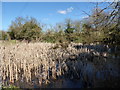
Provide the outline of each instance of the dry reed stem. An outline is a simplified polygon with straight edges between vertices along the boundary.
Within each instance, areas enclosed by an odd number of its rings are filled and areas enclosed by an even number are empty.
[[[23,80],[23,82],[25,81],[29,83],[38,78],[39,85],[42,85],[42,83],[49,83],[49,79],[52,77],[52,78],[56,79],[58,77],[56,76],[61,76],[61,75],[66,73],[70,68],[68,68],[68,64],[71,65],[71,69],[73,69],[79,78],[79,74],[77,71],[79,70],[77,70],[79,66],[77,63],[74,63],[69,61],[66,63],[65,63],[68,58],[72,60],[71,56],[72,58],[73,56],[73,61],[74,59],[79,60],[84,59],[86,58],[88,54],[85,53],[90,53],[92,50],[89,49],[84,47],[79,49],[74,48],[75,45],[82,45],[81,43],[77,44],[73,43],[69,44],[67,48],[65,49],[59,48],[53,49],[51,48],[55,46],[55,44],[47,43],[17,43],[19,44],[6,46],[0,45],[0,59],[2,64],[1,67],[0,67],[3,73],[2,72],[3,81],[7,80],[7,82],[10,81],[8,82],[14,83],[19,81],[19,82]],[[94,53],[92,54],[96,55],[99,55],[99,52],[93,51]],[[78,59],[76,55],[79,55],[81,53],[81,55]],[[105,51],[103,56],[107,56],[106,52]],[[52,75],[52,76],[50,74],[51,71]],[[83,53],[85,54],[82,55],[82,52]]]

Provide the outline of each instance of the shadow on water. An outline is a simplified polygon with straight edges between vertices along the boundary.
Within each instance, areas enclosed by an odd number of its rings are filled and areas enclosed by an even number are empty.
[[[119,49],[119,47],[106,47],[105,45],[89,45],[81,46],[83,45],[77,46],[79,45],[75,46],[74,47],[74,48],[79,49],[84,48],[88,48],[86,49],[92,50],[93,48],[94,52],[102,53],[98,55],[99,56],[93,54],[84,52],[77,55],[72,55],[75,57],[71,59],[70,57],[69,57],[66,62],[68,69],[68,70],[65,74],[62,79],[59,79],[55,82],[49,85],[52,85],[47,87],[51,87],[70,88],[79,88],[96,87],[109,87],[116,88],[120,87],[120,58],[114,57],[116,58],[112,58],[109,54],[108,56],[103,56],[103,53],[108,52],[106,53],[110,53],[108,54],[114,53],[119,51]]]
[[[71,55],[75,57],[71,59],[70,57],[66,59],[66,63],[68,68],[67,72],[62,76],[63,77],[56,80],[57,81],[52,82],[45,87],[56,88],[83,88],[104,87],[109,87],[116,88],[120,87],[120,69],[119,71],[120,65],[120,58],[112,58],[110,55],[106,56],[105,56],[102,54],[106,52],[110,54],[116,51],[117,53],[118,49],[115,51],[115,49],[114,47],[110,48],[102,45],[93,46],[92,44],[91,46],[89,45],[81,46],[83,45],[77,46],[79,45],[73,47],[77,49],[84,48],[86,48],[90,50],[94,49],[94,53],[95,52],[101,53],[99,55],[95,55],[90,53],[85,53],[87,52],[80,53],[77,55]]]

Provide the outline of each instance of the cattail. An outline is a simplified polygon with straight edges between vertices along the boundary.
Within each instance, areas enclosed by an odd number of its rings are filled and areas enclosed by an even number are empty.
[[[78,44],[72,43],[68,45],[69,44],[64,44],[59,47],[53,49],[56,45],[57,44],[45,43],[20,43],[20,44],[5,46],[0,46],[0,60],[2,60],[2,65],[1,63],[0,68],[2,71],[2,76],[4,83],[9,82],[15,83],[15,82],[20,82],[20,83],[25,81],[26,82],[31,84],[32,82],[36,82],[36,77],[38,80],[39,85],[45,84],[49,83],[49,79],[51,79],[51,77],[55,79],[57,79],[57,75],[58,77],[67,73],[67,75],[70,71],[72,72],[71,77],[75,78],[74,77],[73,73],[78,77],[79,77],[81,68],[78,67],[82,67],[82,64],[79,65],[78,63],[80,63],[82,59],[82,61],[89,60],[90,56],[90,55],[94,57],[95,60],[97,60],[102,50],[103,49],[98,47],[100,46],[95,46],[94,44],[88,45],[84,45],[81,43]],[[102,53],[101,59],[104,55],[104,59],[108,55],[107,52]],[[73,46],[80,46],[80,48],[76,48]],[[4,81],[7,79],[9,81]],[[83,68],[85,66],[84,64]],[[14,82],[14,79],[16,81]],[[61,48],[64,47],[66,48]],[[51,75],[52,72],[52,77]],[[98,52],[99,50],[100,52]],[[95,57],[96,56],[98,57]]]

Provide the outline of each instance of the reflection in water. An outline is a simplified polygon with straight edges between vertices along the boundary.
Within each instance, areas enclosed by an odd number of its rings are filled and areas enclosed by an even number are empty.
[[[90,62],[89,62],[87,63],[81,67],[81,77],[78,79],[74,78],[72,79],[65,77],[65,76],[53,81],[51,81],[51,83],[47,85],[44,85],[40,88],[79,88],[94,87],[119,87],[120,81],[119,83],[120,77],[119,67],[118,69],[116,65],[115,67],[113,63],[105,63],[105,64],[104,68],[99,68],[99,71],[95,66],[95,65]],[[37,89],[39,87],[38,85]],[[36,87],[35,85],[34,88]],[[112,83],[109,83],[110,82]]]

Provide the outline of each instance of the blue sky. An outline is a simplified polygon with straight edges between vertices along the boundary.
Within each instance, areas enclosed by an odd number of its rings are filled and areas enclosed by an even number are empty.
[[[85,11],[90,14],[92,9],[96,6],[95,5],[94,3],[86,2],[70,2],[72,3],[68,2],[3,2],[2,5],[2,28],[0,28],[0,29],[5,30],[7,30],[10,25],[12,20],[15,20],[15,18],[20,16],[24,17],[29,16],[36,18],[39,22],[49,25],[53,25],[53,27],[56,23],[63,22],[66,18],[70,18],[74,20],[79,20],[87,16],[86,14],[82,12],[82,10]],[[107,4],[106,3],[102,3],[100,7],[104,8]]]

